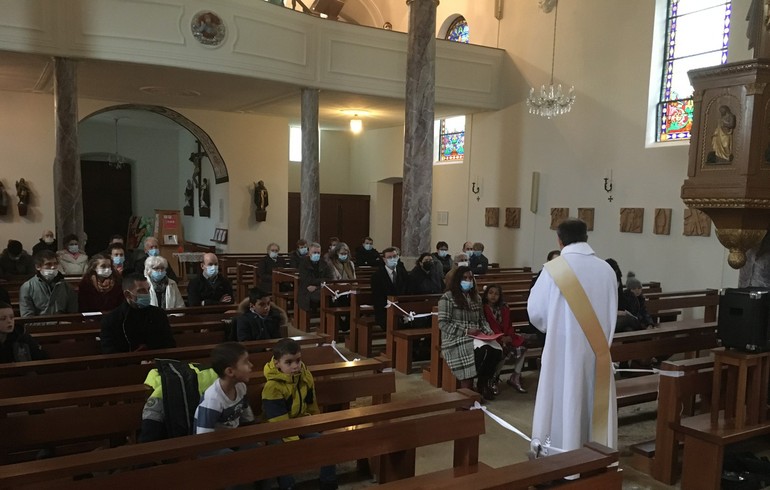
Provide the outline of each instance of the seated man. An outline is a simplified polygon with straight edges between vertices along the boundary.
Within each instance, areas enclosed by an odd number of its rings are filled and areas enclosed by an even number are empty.
[[[489,262],[486,256],[483,255],[484,247],[483,243],[477,242],[473,244],[473,250],[471,254],[469,254],[469,264],[474,274],[486,274],[489,266]]]
[[[159,243],[156,237],[146,237],[144,244],[144,252],[133,264],[132,271],[141,272],[145,271],[145,265],[144,263],[147,258],[151,256],[159,256],[160,254]],[[170,264],[168,264],[166,270],[166,275],[171,279],[178,282],[178,279]]]
[[[249,290],[248,310],[234,319],[237,341],[241,341],[272,339],[281,338],[281,326],[288,322],[281,309],[271,304],[271,293],[255,287]]]
[[[298,299],[299,307],[306,311],[317,308],[320,304],[320,291],[321,283],[332,279],[332,274],[326,261],[321,259],[321,246],[317,243],[312,243],[309,247],[309,251],[308,256],[301,261],[299,269],[299,284]]]
[[[432,254],[436,263],[436,265],[441,267],[441,271],[442,277],[446,275],[452,267],[453,263],[452,259],[448,251],[448,246],[447,242],[443,241],[439,241],[436,245],[436,251]]]
[[[0,270],[4,276],[24,276],[29,277],[35,274],[36,271],[32,257],[24,250],[21,242],[16,240],[9,240],[7,247],[0,255]]]
[[[375,267],[382,263],[380,254],[373,246],[373,241],[371,237],[365,237],[361,245],[355,249],[355,267],[368,266]]]
[[[20,313],[22,317],[60,314],[65,313],[76,313],[78,309],[78,298],[75,292],[65,280],[63,275],[59,271],[59,265],[57,254],[48,250],[43,250],[33,257],[37,274],[20,286],[19,299]]]
[[[109,248],[108,256],[110,257],[115,268],[122,276],[126,276],[134,272],[131,268],[131,263],[126,263],[126,258],[127,254],[123,244],[117,243],[113,243]]]
[[[38,243],[33,246],[32,251],[33,256],[42,250],[49,250],[53,252],[57,252],[58,250],[54,234],[54,232],[50,230],[45,230],[40,238]]]
[[[10,304],[0,301],[0,363],[18,362],[22,362],[46,359],[46,354],[32,336],[25,332],[24,326],[20,323],[15,326],[14,319],[14,313]]]
[[[298,269],[300,263],[303,258],[307,256],[308,250],[308,242],[304,239],[299,239],[296,244],[296,249],[290,253],[288,259],[290,268]]]
[[[146,278],[140,274],[134,273],[123,278],[122,285],[125,302],[103,318],[101,324],[101,342],[102,352],[106,354],[118,352],[131,352],[152,349],[172,348],[176,346],[168,319],[163,309],[150,305],[149,283]]]
[[[384,263],[374,272],[371,278],[372,301],[375,314],[375,319],[378,325],[384,329],[386,325],[386,305],[388,296],[396,296],[406,294],[408,285],[408,273],[404,265],[399,259],[399,251],[394,247],[389,247],[383,250]]]
[[[189,306],[202,306],[224,304],[233,304],[233,292],[232,287],[228,279],[219,273],[218,259],[216,255],[212,253],[205,253],[201,265],[202,273],[189,281],[187,290]]]

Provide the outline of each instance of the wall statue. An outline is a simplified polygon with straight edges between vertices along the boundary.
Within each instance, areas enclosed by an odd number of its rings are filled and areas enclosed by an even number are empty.
[[[261,180],[254,184],[254,203],[256,207],[255,216],[256,221],[260,222],[266,220],[266,208],[269,204],[269,194],[262,180]]]
[[[31,191],[27,183],[23,177],[15,184],[17,192],[18,202],[17,206],[20,216],[26,216],[31,196]]]

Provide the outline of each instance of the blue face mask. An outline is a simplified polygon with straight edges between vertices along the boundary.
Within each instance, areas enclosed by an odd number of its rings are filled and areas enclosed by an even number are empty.
[[[145,308],[151,305],[151,299],[150,294],[137,294],[136,297],[136,305],[140,308]]]
[[[439,250],[438,252],[438,256],[442,258],[446,257],[448,255],[448,251],[446,250]]]
[[[155,270],[151,270],[151,278],[154,282],[158,282],[162,280],[162,279],[166,277],[166,272],[165,270],[159,271]]]
[[[386,263],[387,267],[391,269],[395,269],[398,263],[399,259],[398,257],[393,257],[395,258],[390,258],[386,260]]]
[[[114,265],[119,266],[123,264],[124,262],[124,257],[122,256],[115,256],[117,257],[113,257],[112,260]]]
[[[218,265],[210,265],[206,267],[206,275],[211,278],[212,277],[216,276],[218,273]]]
[[[363,246],[365,250],[369,251],[372,250],[373,246],[372,244],[364,244]]]
[[[313,262],[319,262],[320,260],[320,253],[312,253],[310,256],[310,260]]]
[[[344,262],[348,260],[348,255],[346,254],[341,254],[343,255],[338,255],[338,258],[340,262]]]
[[[467,292],[471,290],[473,286],[473,281],[470,281],[462,280],[460,284],[462,291]]]
[[[298,250],[299,254],[304,256],[305,255],[308,253],[308,248],[306,247],[300,247]]]
[[[158,256],[160,253],[159,249],[155,248],[151,248],[153,249],[149,249],[147,253],[149,255],[147,256],[153,257]]]
[[[79,252],[79,245],[75,244],[76,245],[68,245],[68,251],[73,254],[75,254]]]
[[[478,257],[479,256],[482,254],[482,251],[478,250],[474,250],[473,253],[473,255]]]
[[[278,256],[278,252],[271,251],[270,253],[269,251],[269,257],[272,259],[276,259]]]

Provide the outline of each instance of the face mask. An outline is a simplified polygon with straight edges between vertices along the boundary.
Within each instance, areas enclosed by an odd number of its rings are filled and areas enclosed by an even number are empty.
[[[124,262],[124,256],[115,256],[117,257],[113,257],[112,260],[114,265],[119,266],[123,264]]]
[[[58,270],[54,269],[42,269],[39,271],[41,275],[45,280],[49,281],[57,276],[58,272]]]
[[[266,318],[266,315],[264,315],[260,314],[259,310],[255,308],[250,308],[250,311],[257,316],[262,319]]]
[[[112,269],[107,267],[101,267],[96,269],[96,273],[99,277],[106,278],[111,276],[112,274]]]
[[[432,268],[432,263],[430,262],[425,262],[427,263],[423,263],[422,266],[423,270],[428,271],[430,271]]]
[[[75,254],[79,252],[79,245],[75,244],[76,245],[69,245],[67,248],[70,253]]]
[[[446,250],[439,250],[438,253],[439,257],[443,258],[447,256],[448,255],[448,251]]]
[[[50,245],[51,244],[54,242],[54,238],[52,237],[45,237],[44,240],[45,243]]]
[[[278,256],[278,252],[271,251],[270,253],[269,251],[269,257],[272,259],[276,259]]]
[[[465,261],[463,262],[459,262],[457,263],[458,267],[461,267],[465,266],[465,267],[469,266],[469,262]]]
[[[160,254],[159,249],[155,248],[148,250],[147,254],[151,257],[157,256]]]
[[[479,256],[482,254],[482,251],[478,250],[474,250],[476,251],[473,251],[473,255],[478,257]]]
[[[462,280],[460,284],[461,288],[464,292],[467,292],[471,290],[473,286],[473,281],[470,281]]]
[[[373,246],[372,244],[364,244],[363,246],[365,250],[369,251],[372,250]]]
[[[213,277],[217,275],[218,273],[218,265],[210,265],[206,267],[206,275],[209,277]]]
[[[162,279],[166,277],[166,271],[164,270],[160,271],[152,270],[151,273],[151,279],[155,282],[161,281]]]
[[[343,262],[347,261],[348,257],[347,253],[342,255],[338,255],[338,258],[340,262]]]
[[[145,308],[151,305],[151,298],[149,294],[137,294],[136,297],[136,305],[140,308]]]
[[[18,261],[20,259],[20,255],[16,256],[10,256],[10,255],[8,256],[12,259],[10,260]]]
[[[319,262],[320,258],[320,253],[312,253],[310,256],[311,261],[314,262]]]
[[[308,253],[308,248],[306,247],[300,247],[298,250],[299,254],[304,256],[305,255]]]
[[[386,260],[386,264],[388,268],[393,269],[395,269],[398,263],[399,259],[398,257],[394,257]]]

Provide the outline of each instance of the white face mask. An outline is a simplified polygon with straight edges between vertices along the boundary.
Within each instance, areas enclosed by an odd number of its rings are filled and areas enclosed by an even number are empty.
[[[54,278],[58,274],[58,270],[56,269],[41,269],[39,272],[44,279],[48,281]]]
[[[110,277],[112,274],[112,269],[108,267],[99,267],[96,269],[96,273],[99,277],[104,278]]]
[[[457,263],[458,267],[469,266],[469,262],[465,261],[461,262],[459,262]]]
[[[50,245],[51,244],[54,242],[54,238],[48,236],[44,238],[44,241],[45,243]]]

